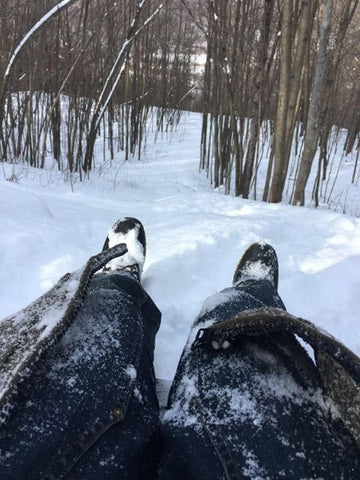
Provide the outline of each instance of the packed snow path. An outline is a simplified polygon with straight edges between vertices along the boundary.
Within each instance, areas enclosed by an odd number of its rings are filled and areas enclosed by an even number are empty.
[[[360,219],[328,211],[268,204],[231,197],[212,189],[204,175],[198,173],[198,143],[200,123],[197,115],[185,116],[178,134],[159,137],[156,143],[148,145],[142,161],[123,162],[120,157],[112,163],[99,161],[101,167],[84,182],[74,182],[74,194],[62,175],[55,168],[41,171],[22,166],[3,165],[0,189],[2,201],[0,205],[2,225],[0,233],[0,317],[5,316],[23,307],[49,288],[60,276],[81,266],[89,257],[101,249],[108,229],[119,216],[135,216],[143,222],[147,235],[147,257],[144,268],[143,284],[163,313],[162,323],[157,339],[155,360],[157,377],[167,379],[172,378],[191,324],[206,297],[229,285],[236,265],[245,248],[255,241],[261,240],[272,244],[278,253],[280,268],[279,292],[290,312],[308,319],[331,333],[360,356]],[[17,175],[18,182],[6,181],[13,173]],[[98,152],[100,158],[103,145],[99,141]]]

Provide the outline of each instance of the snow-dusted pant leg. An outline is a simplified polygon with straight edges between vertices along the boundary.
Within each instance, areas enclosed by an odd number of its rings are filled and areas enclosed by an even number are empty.
[[[157,455],[158,403],[156,398],[153,362],[155,335],[160,325],[160,312],[136,280],[125,274],[97,275],[92,279],[83,306],[71,326],[59,342],[47,352],[39,365],[21,385],[8,421],[0,429],[0,480],[38,480],[66,478],[72,480],[153,479]]]
[[[159,480],[281,479],[341,479],[354,480],[360,478],[360,458],[359,451],[353,439],[343,425],[331,401],[324,395],[318,373],[312,361],[293,336],[283,332],[255,337],[243,337],[237,344],[212,347],[192,347],[198,329],[228,320],[241,311],[264,307],[284,308],[280,298],[268,281],[250,281],[225,290],[207,300],[191,331],[189,339],[182,355],[169,397],[169,408],[165,414],[162,427],[164,449],[159,471]]]

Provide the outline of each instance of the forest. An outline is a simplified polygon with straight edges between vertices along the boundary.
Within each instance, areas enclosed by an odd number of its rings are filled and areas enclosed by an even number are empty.
[[[146,141],[150,117],[156,119],[155,128],[158,133],[175,130],[183,111],[201,112],[202,130],[199,140],[199,168],[205,171],[215,188],[223,186],[226,193],[276,203],[283,201],[285,189],[292,205],[303,205],[311,169],[316,168],[315,183],[311,185],[313,205],[320,205],[323,184],[335,170],[332,164],[333,152],[340,149],[344,158],[351,156],[353,164],[351,183],[359,182],[360,118],[360,13],[358,0],[140,0],[35,0],[0,0],[0,160],[11,163],[24,162],[32,167],[45,168],[48,158],[54,158],[59,170],[76,172],[82,180],[95,168],[94,147],[101,131],[106,132],[104,149],[111,160],[124,151],[125,159],[140,158]],[[265,185],[258,187],[258,170],[261,162],[267,166]]]

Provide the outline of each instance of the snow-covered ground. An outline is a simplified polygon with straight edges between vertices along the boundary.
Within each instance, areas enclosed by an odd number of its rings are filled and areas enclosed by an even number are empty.
[[[224,196],[221,190],[213,191],[203,173],[198,173],[200,119],[197,114],[184,116],[177,134],[157,138],[157,143],[148,145],[142,161],[123,162],[120,157],[112,162],[104,162],[85,182],[73,181],[73,191],[65,176],[55,169],[40,171],[21,165],[13,166],[5,164],[0,165],[1,222],[0,237],[0,318],[25,306],[54,284],[60,276],[81,266],[88,257],[101,249],[107,231],[116,219],[123,216],[135,216],[143,222],[147,233],[148,246],[143,279],[144,285],[163,313],[156,349],[156,369],[158,378],[171,379],[173,375],[191,324],[206,297],[229,285],[237,262],[246,247],[255,241],[262,240],[271,243],[277,251],[280,264],[280,293],[289,311],[312,321],[334,335],[360,356],[360,219],[330,211],[268,204]],[[347,205],[356,213],[360,187],[353,186],[346,199]],[[346,164],[339,174],[339,182],[350,183]],[[18,182],[6,181],[15,172]]]

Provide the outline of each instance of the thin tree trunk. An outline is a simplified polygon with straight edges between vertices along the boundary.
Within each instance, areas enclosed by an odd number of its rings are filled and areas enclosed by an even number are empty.
[[[291,66],[291,38],[292,14],[293,0],[284,0],[283,5],[281,25],[281,34],[280,73],[278,99],[275,127],[274,144],[275,161],[274,162],[274,172],[270,192],[270,202],[275,203],[280,202],[282,198],[282,194],[285,182],[286,170],[287,165],[286,158],[286,144],[285,140],[286,132],[286,122],[289,97],[290,68]]]
[[[49,10],[26,34],[19,43],[13,52],[10,58],[5,71],[0,88],[0,136],[2,147],[3,147],[2,156],[4,159],[6,156],[6,144],[4,140],[2,126],[4,119],[4,107],[8,83],[11,73],[17,57],[23,48],[37,31],[41,29],[49,20],[71,4],[72,3],[78,0],[63,0]]]
[[[284,176],[283,180],[285,184],[290,158],[294,131],[300,105],[300,100],[302,92],[302,78],[304,66],[305,55],[309,45],[314,20],[318,5],[318,0],[302,0],[301,5],[299,24],[295,37],[294,58],[291,70],[289,89],[289,99],[287,112],[285,140],[286,143]]]
[[[345,153],[347,155],[351,152],[354,146],[356,138],[360,131],[360,91],[359,89],[355,105],[359,106],[354,111],[353,117],[351,122],[351,126],[348,132],[348,136],[347,136],[345,148],[346,148]]]
[[[321,96],[324,78],[325,79],[328,52],[327,48],[329,38],[333,4],[333,0],[325,0],[323,16],[321,25],[319,47],[310,102],[304,142],[304,147],[295,188],[294,196],[292,201],[293,205],[304,205],[305,189],[311,169],[317,146],[319,135],[319,129],[318,116],[320,105]]]
[[[274,0],[264,0],[264,9],[263,26],[261,34],[261,48],[259,58],[255,84],[254,101],[254,109],[257,113],[257,118],[251,118],[250,135],[244,169],[241,191],[243,198],[247,199],[249,197],[250,185],[253,172],[257,143],[258,143],[263,114],[263,107],[264,103],[263,99],[264,93],[264,81],[267,58],[267,52],[270,33],[270,29],[272,13],[273,12]]]
[[[105,82],[104,86],[96,104],[91,122],[91,125],[86,146],[83,168],[85,172],[91,170],[93,153],[97,132],[102,118],[116,88],[127,66],[129,53],[134,39],[139,36],[144,27],[157,15],[162,7],[162,5],[144,22],[142,26],[138,28],[139,21],[141,12],[144,6],[145,0],[140,0],[137,6],[135,15],[130,27],[125,41],[122,46],[115,62]],[[110,87],[111,82],[113,82],[112,86]],[[105,99],[103,98],[107,95]]]

